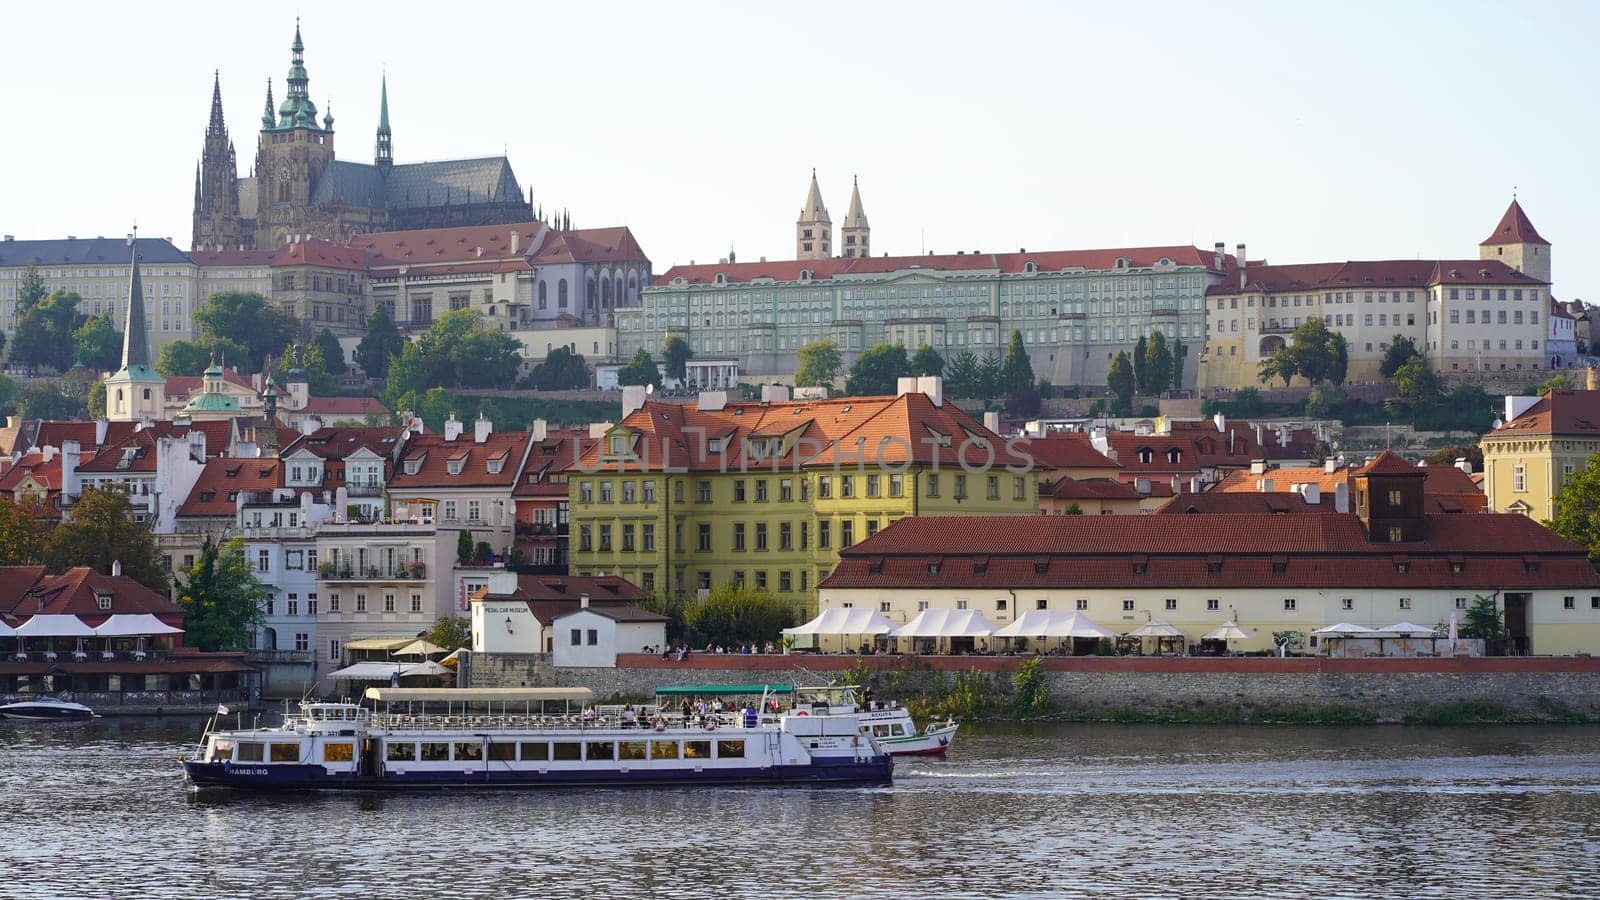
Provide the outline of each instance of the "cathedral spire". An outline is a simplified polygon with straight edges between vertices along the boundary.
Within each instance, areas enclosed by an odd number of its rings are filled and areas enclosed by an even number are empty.
[[[263,128],[269,130],[273,128],[276,122],[272,89],[272,82],[270,78],[268,80],[264,112],[262,119]]]
[[[822,198],[815,168],[813,169],[805,204],[796,222],[796,259],[826,259],[831,257],[832,222]]]
[[[126,371],[131,371],[139,367],[149,368],[150,362],[144,312],[137,243],[137,232],[136,227],[130,240],[131,249],[129,293],[125,324],[121,368]]]
[[[380,119],[377,131],[375,157],[375,164],[380,170],[387,172],[393,165],[392,148],[392,138],[389,121],[386,79],[386,73],[382,76],[381,87],[380,110]]]
[[[220,91],[220,71],[214,71],[214,81],[210,117],[207,130],[207,136],[218,136],[226,134]]]
[[[870,256],[870,230],[860,197],[858,182],[853,175],[852,184],[852,193],[849,207],[841,228],[842,255],[846,257],[863,257]]]
[[[304,63],[304,46],[301,38],[299,21],[297,17],[294,42],[291,47],[292,55],[288,76],[288,94],[279,112],[278,128],[302,128],[317,129],[317,108],[309,98],[308,87],[309,79]]]

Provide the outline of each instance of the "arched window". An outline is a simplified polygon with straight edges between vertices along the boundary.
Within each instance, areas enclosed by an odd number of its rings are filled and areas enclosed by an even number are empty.
[[[558,307],[562,309],[568,308],[568,287],[566,278],[561,278],[558,283]]]
[[[1167,452],[1167,458],[1169,463],[1176,464],[1180,461],[1181,455],[1180,451],[1176,448],[1170,448]]]
[[[585,307],[593,310],[595,302],[595,280],[591,277],[586,280],[586,300]]]
[[[624,283],[620,274],[615,277],[614,292],[615,305],[624,305]]]
[[[546,282],[540,281],[538,285],[538,308],[542,310],[547,308],[547,286]]]
[[[601,309],[609,308],[611,297],[611,284],[608,278],[601,277]]]
[[[630,273],[628,281],[628,298],[630,302],[636,302],[638,299],[638,288],[637,275],[634,273]]]

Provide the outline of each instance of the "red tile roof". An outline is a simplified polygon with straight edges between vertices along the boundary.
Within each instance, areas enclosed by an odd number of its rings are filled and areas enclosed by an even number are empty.
[[[1539,235],[1517,200],[1514,198],[1491,234],[1481,242],[1479,246],[1493,246],[1509,244],[1528,243],[1550,246],[1548,242]]]
[[[1176,496],[1155,511],[1156,514],[1254,514],[1331,513],[1335,511],[1335,504],[1331,495],[1315,505],[1310,504],[1300,495],[1288,492],[1258,493],[1212,491]]]
[[[1106,456],[1094,447],[1088,434],[1081,432],[1055,432],[1042,437],[1029,439],[1018,447],[1034,459],[1037,466],[1042,469],[1119,469],[1119,463]]]
[[[524,600],[541,624],[548,625],[558,616],[581,608],[581,598],[586,594],[590,597],[591,609],[606,608],[631,617],[618,621],[664,621],[666,618],[628,605],[649,599],[650,593],[617,576],[567,576],[518,574],[516,591],[508,595],[489,593],[486,588],[475,593],[473,598],[506,601]]]
[[[182,627],[183,615],[182,609],[165,596],[145,587],[129,577],[104,575],[88,567],[74,567],[59,575],[40,577],[19,594],[0,594],[0,609],[14,616],[29,616],[37,614],[65,614],[80,615],[90,624],[97,624],[111,614],[154,614],[175,627]],[[14,578],[0,580],[0,584],[14,589],[39,567],[20,567]],[[101,594],[110,594],[112,603],[109,610],[101,609],[97,597]]]
[[[95,447],[96,421],[41,421],[34,443],[37,447],[50,446],[60,447],[64,440],[75,440],[79,442],[80,449],[87,450]],[[114,443],[125,439],[141,427],[139,422],[112,421],[107,423],[106,443]]]
[[[1353,468],[1342,466],[1330,473],[1319,467],[1287,467],[1270,469],[1262,475],[1243,470],[1233,471],[1211,488],[1208,494],[1259,494],[1264,481],[1271,481],[1275,493],[1290,493],[1300,484],[1317,484],[1321,495],[1321,504],[1331,508],[1335,491],[1341,485],[1348,485]],[[1487,508],[1486,498],[1478,481],[1452,465],[1430,465],[1417,468],[1426,476],[1423,491],[1431,512],[1481,512]]]
[[[1290,293],[1329,290],[1377,290],[1403,288],[1419,289],[1442,284],[1458,285],[1537,286],[1546,284],[1497,260],[1475,260],[1400,260],[1356,261],[1260,266],[1250,266],[1245,284],[1241,286],[1237,278],[1226,279],[1209,287],[1206,292],[1211,295],[1231,295],[1253,293]]]
[[[270,264],[275,267],[308,265],[329,268],[364,271],[367,266],[367,254],[363,248],[355,246],[346,247],[321,239],[311,239],[287,244],[275,253]]]
[[[1091,479],[1081,480],[1066,476],[1061,476],[1049,487],[1049,496],[1058,500],[1139,500],[1144,497],[1131,484],[1111,479]]]
[[[483,444],[474,443],[473,423],[465,422],[463,433],[453,441],[446,441],[441,433],[417,434],[408,440],[400,463],[395,466],[389,484],[390,490],[407,491],[422,489],[485,487],[502,486],[510,488],[516,484],[531,436],[529,432],[492,432]],[[448,467],[453,459],[463,460],[458,474],[451,474]],[[504,462],[499,472],[491,473],[488,464],[496,459]],[[418,471],[408,475],[407,463],[418,461]]]
[[[333,416],[373,416],[384,417],[389,415],[389,410],[377,398],[369,397],[308,397],[303,412],[310,415]]]
[[[164,393],[167,398],[175,400],[190,397],[203,388],[204,381],[203,376],[166,376],[164,387]],[[239,372],[234,366],[223,367],[222,374],[224,382],[244,389],[248,392],[254,394],[260,393],[252,378]],[[276,392],[280,397],[287,396],[287,391],[280,385],[274,385]]]
[[[224,250],[222,251],[191,251],[189,255],[199,267],[269,266],[279,251],[275,250]]]
[[[282,484],[281,461],[275,458],[253,459],[216,458],[208,460],[186,499],[177,512],[180,517],[233,517],[236,512],[236,496],[238,492],[270,491]]]
[[[513,492],[514,496],[527,498],[546,497],[564,499],[569,495],[565,470],[581,457],[599,439],[590,437],[586,429],[575,429],[553,429],[547,432],[546,440],[533,443]]]
[[[126,439],[114,444],[107,444],[79,466],[79,472],[104,473],[126,472],[153,473],[157,471],[156,437],[151,430],[142,430],[131,435]]]
[[[495,225],[457,227],[369,233],[351,238],[351,248],[366,251],[369,268],[379,269],[406,266],[411,267],[462,263],[473,269],[487,263],[511,262],[527,269],[523,259],[532,241],[544,226],[536,221]],[[511,231],[519,232],[517,249],[512,251]]]
[[[301,450],[306,450],[323,459],[344,459],[359,449],[365,448],[382,457],[391,458],[397,446],[403,443],[408,433],[404,428],[397,426],[332,426],[321,428],[309,435],[297,434],[293,440],[281,445],[280,458]]]
[[[1364,465],[1354,470],[1352,474],[1356,476],[1369,475],[1425,475],[1419,468],[1408,463],[1403,458],[1389,450],[1385,450]]]
[[[535,265],[568,263],[649,262],[628,227],[616,227],[548,232],[538,251],[530,259]]]
[[[1595,438],[1600,438],[1600,391],[1574,390],[1554,390],[1545,393],[1539,401],[1512,420],[1485,435],[1485,439],[1492,440],[1530,435],[1556,435]]]

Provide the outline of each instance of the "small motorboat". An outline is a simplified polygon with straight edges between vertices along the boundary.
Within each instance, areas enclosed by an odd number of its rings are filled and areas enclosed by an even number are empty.
[[[91,708],[78,703],[51,698],[42,698],[37,700],[23,701],[0,705],[0,718],[34,721],[70,721],[94,719],[96,715]]]

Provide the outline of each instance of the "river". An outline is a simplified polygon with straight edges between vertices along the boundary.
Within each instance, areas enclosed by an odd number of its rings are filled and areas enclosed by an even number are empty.
[[[1600,887],[1600,728],[1251,727],[1064,725],[968,727],[945,761],[902,761],[893,786],[870,788],[637,789],[272,796],[189,792],[175,762],[204,723],[195,719],[107,720],[78,724],[0,724],[0,897],[86,897],[602,897],[1035,897],[1089,895],[1228,897],[1308,895],[1527,897],[1592,896]]]

